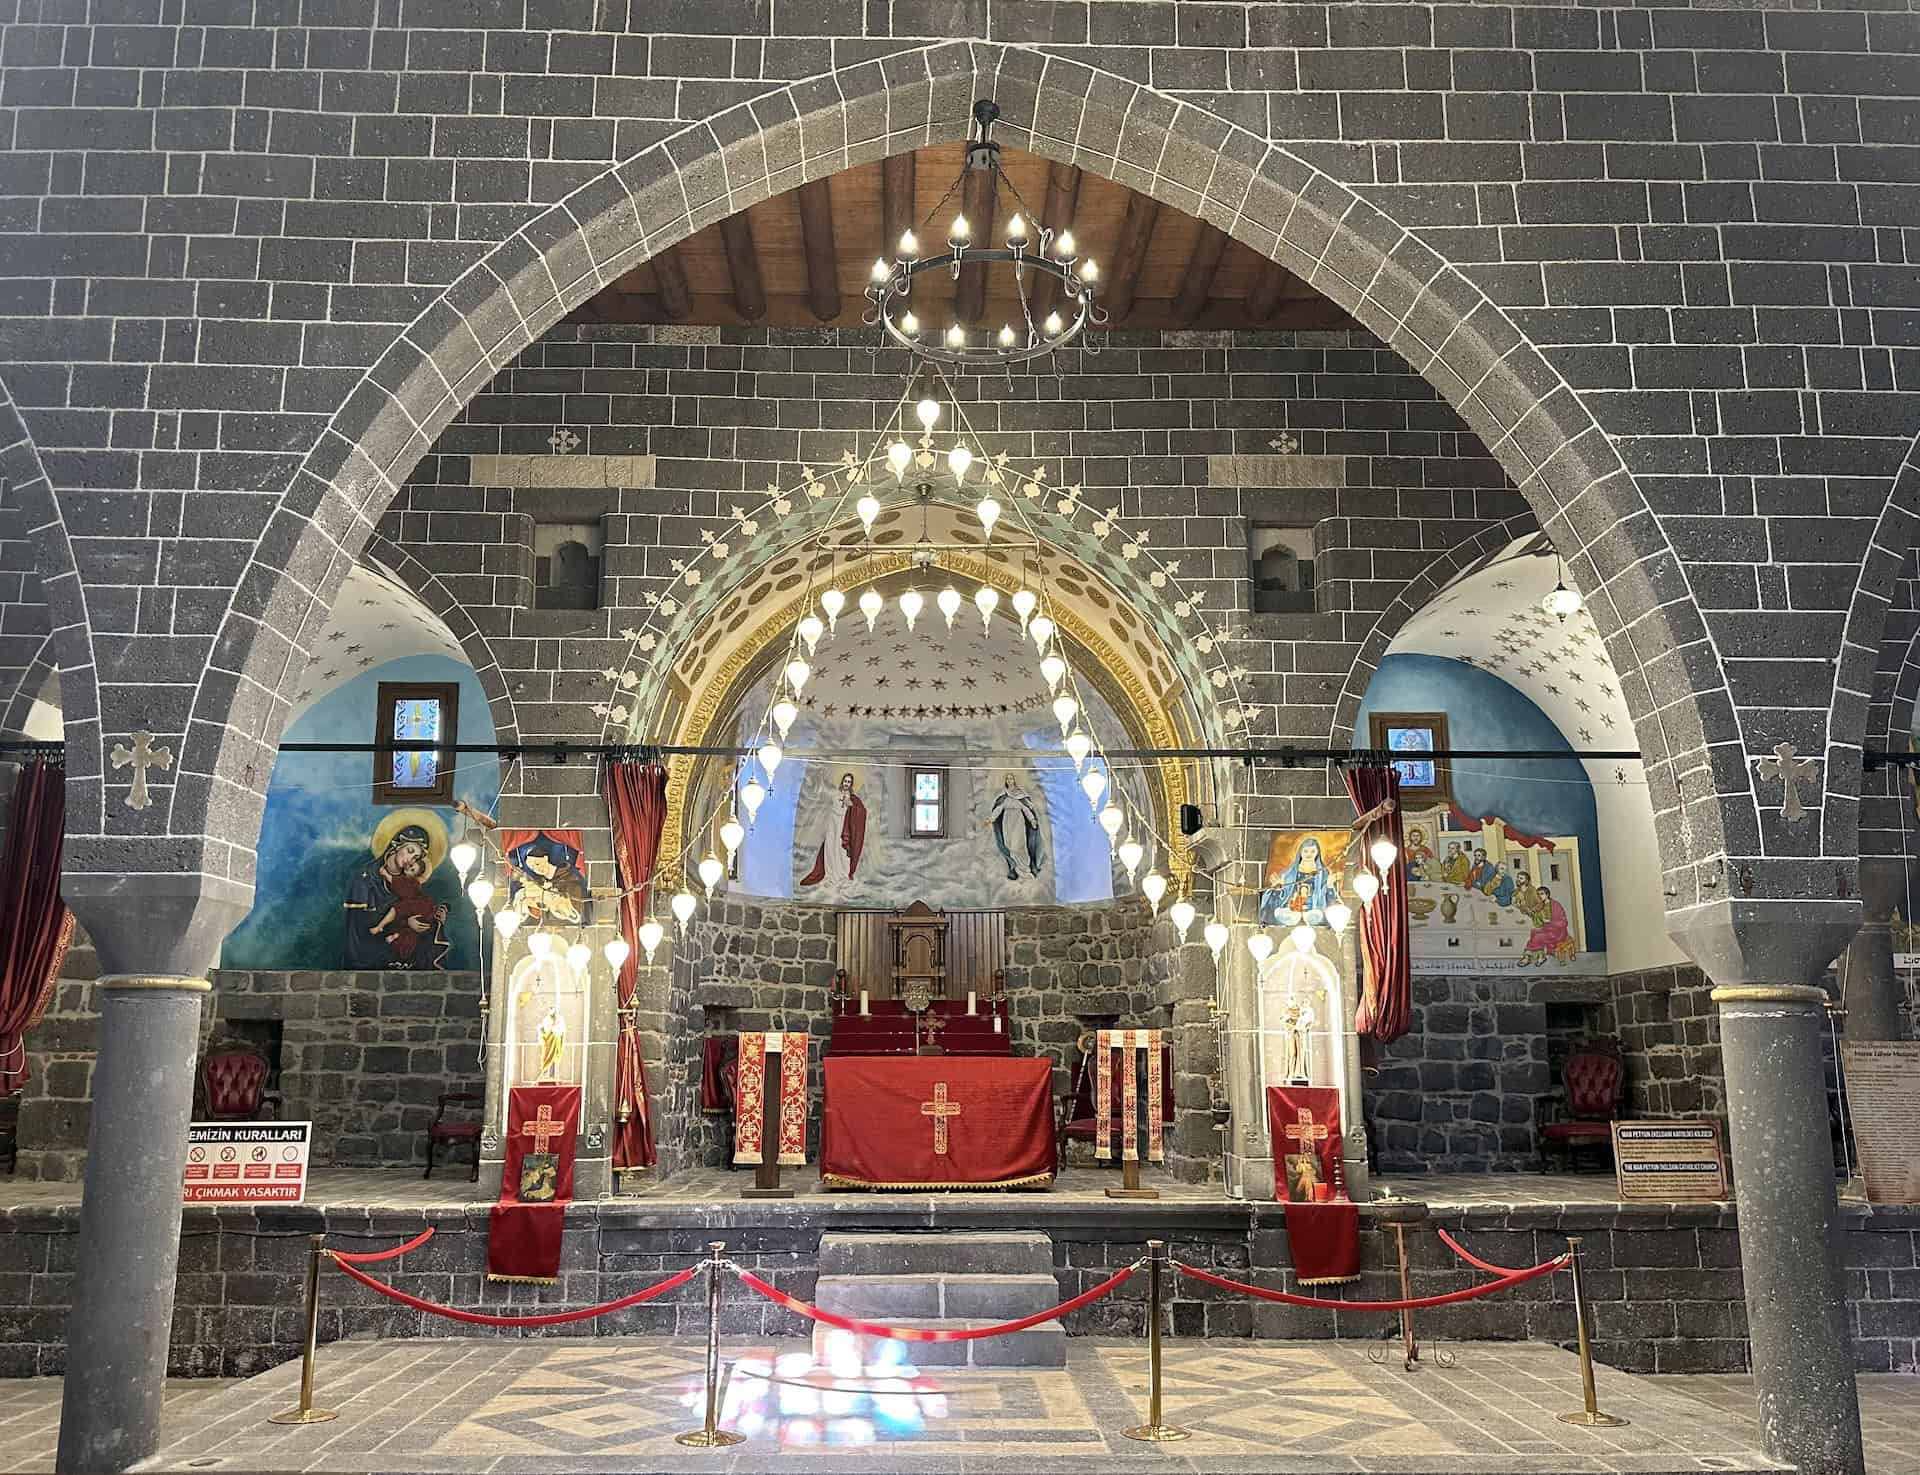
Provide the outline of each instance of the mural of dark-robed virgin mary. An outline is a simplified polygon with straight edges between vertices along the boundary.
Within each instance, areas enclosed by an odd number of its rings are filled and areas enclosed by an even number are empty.
[[[346,967],[358,970],[439,970],[450,948],[444,934],[449,908],[427,893],[425,884],[446,857],[449,839],[439,816],[425,809],[407,808],[388,813],[375,830],[370,847],[372,859],[362,864],[349,882],[344,905]]]

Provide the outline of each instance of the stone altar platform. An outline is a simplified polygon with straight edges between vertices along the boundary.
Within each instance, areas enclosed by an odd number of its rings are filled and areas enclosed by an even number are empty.
[[[572,1340],[479,1345],[467,1339],[354,1343],[324,1350],[317,1380],[321,1401],[341,1414],[335,1423],[290,1429],[265,1420],[294,1399],[299,1369],[291,1364],[199,1400],[186,1427],[144,1469],[350,1472],[715,1471],[871,1472],[888,1475],[1086,1475],[1146,1468],[1180,1473],[1441,1475],[1654,1475],[1783,1470],[1755,1450],[1749,1424],[1660,1383],[1602,1369],[1598,1380],[1602,1407],[1631,1420],[1625,1428],[1586,1430],[1560,1423],[1554,1415],[1579,1405],[1577,1359],[1556,1349],[1512,1344],[1460,1344],[1456,1366],[1408,1375],[1370,1362],[1360,1346],[1325,1343],[1169,1342],[1165,1378],[1165,1418],[1194,1431],[1191,1440],[1154,1448],[1129,1441],[1118,1432],[1145,1417],[1147,1362],[1139,1341],[1075,1340],[1065,1370],[892,1369],[909,1390],[882,1397],[855,1391],[830,1401],[805,1387],[769,1386],[767,1374],[805,1384],[807,1355],[797,1344],[728,1344],[721,1424],[750,1436],[734,1450],[694,1451],[673,1444],[673,1432],[699,1425],[702,1348],[676,1340]]]
[[[1116,1172],[1070,1167],[1050,1192],[882,1193],[823,1191],[813,1169],[789,1170],[794,1200],[741,1200],[751,1174],[715,1169],[692,1171],[633,1195],[570,1205],[558,1286],[501,1286],[483,1279],[488,1201],[457,1172],[425,1181],[409,1170],[316,1170],[303,1206],[196,1208],[185,1213],[170,1366],[177,1376],[252,1376],[296,1356],[301,1338],[301,1284],[309,1235],[323,1231],[337,1248],[387,1248],[435,1225],[433,1242],[380,1270],[382,1279],[422,1297],[466,1308],[513,1311],[588,1306],[638,1290],[699,1257],[707,1240],[726,1240],[729,1255],[793,1295],[813,1299],[821,1235],[841,1231],[1035,1230],[1049,1235],[1062,1300],[1083,1292],[1141,1254],[1148,1238],[1168,1239],[1177,1258],[1228,1276],[1293,1289],[1280,1206],[1226,1199],[1217,1187],[1159,1181],[1162,1199],[1120,1202],[1103,1197]],[[1495,1263],[1529,1265],[1560,1253],[1568,1235],[1582,1235],[1598,1360],[1634,1372],[1743,1372],[1748,1354],[1734,1205],[1619,1204],[1610,1174],[1387,1177],[1381,1185],[1430,1205],[1432,1220]],[[0,1181],[0,1377],[61,1372],[78,1226],[79,1185]],[[1920,1211],[1843,1202],[1839,1257],[1860,1370],[1911,1370],[1920,1355]],[[1248,1302],[1175,1277],[1170,1286],[1174,1333],[1220,1339],[1389,1339],[1398,1331],[1391,1316]],[[1423,1338],[1572,1344],[1574,1332],[1568,1277],[1556,1274],[1499,1296],[1420,1314]],[[448,1337],[451,1325],[391,1303],[330,1273],[321,1321],[321,1339]],[[696,1285],[592,1324],[591,1333],[703,1336],[704,1298]],[[1376,1217],[1363,1209],[1362,1280],[1326,1292],[1337,1299],[1389,1299],[1399,1294],[1391,1237],[1368,1229]],[[1065,1318],[1070,1336],[1139,1335],[1144,1328],[1143,1283]],[[1423,1228],[1408,1235],[1415,1295],[1458,1290],[1478,1280]],[[724,1317],[730,1335],[768,1339],[803,1336],[799,1319],[729,1284]],[[487,1329],[459,1327],[453,1337],[494,1337]],[[546,1335],[578,1337],[584,1329],[560,1327]]]

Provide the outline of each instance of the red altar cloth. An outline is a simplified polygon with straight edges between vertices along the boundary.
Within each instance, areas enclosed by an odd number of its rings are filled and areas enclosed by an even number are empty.
[[[1048,1059],[832,1057],[824,1061],[822,1181],[833,1187],[904,1188],[1016,1187],[1049,1185],[1055,1173],[1056,1156],[1051,1096],[1052,1064]]]
[[[1342,1143],[1339,1093],[1331,1087],[1288,1086],[1267,1088],[1269,1124],[1277,1197],[1283,1201],[1290,1253],[1297,1278],[1302,1285],[1334,1284],[1357,1280],[1360,1272],[1357,1206],[1345,1199],[1343,1182],[1338,1173]],[[1294,1193],[1286,1158],[1310,1153],[1314,1160],[1314,1175],[1321,1185],[1340,1185],[1340,1198],[1328,1201],[1304,1200]]]
[[[573,1195],[576,1139],[580,1124],[582,1089],[568,1084],[511,1087],[500,1200],[491,1209],[488,1246],[488,1279],[553,1283],[558,1279],[565,1206]],[[530,1176],[523,1175],[530,1155],[536,1158],[537,1171]],[[536,1202],[522,1199],[522,1186],[540,1195]]]
[[[862,1016],[855,1001],[843,1012],[833,1016],[826,1054],[830,1056],[873,1055],[911,1055],[915,1052],[914,1017],[899,1000],[870,1000],[870,1015]],[[922,1023],[922,1043],[936,1043],[949,1055],[978,1056],[1012,1056],[1011,1027],[1003,1012],[1000,1032],[994,1032],[990,1004],[979,1000],[977,1015],[966,1015],[964,1000],[933,1000],[929,1012],[943,1021],[943,1027],[930,1033]]]

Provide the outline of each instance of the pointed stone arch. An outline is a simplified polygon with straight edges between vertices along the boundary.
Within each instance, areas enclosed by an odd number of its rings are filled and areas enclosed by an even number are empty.
[[[1003,139],[1046,159],[1079,165],[1207,221],[1316,287],[1389,345],[1440,392],[1498,458],[1555,543],[1594,612],[1634,713],[1641,747],[1671,808],[1685,807],[1692,824],[1663,827],[1667,869],[1684,876],[1679,905],[1693,900],[1692,864],[1728,850],[1727,815],[1758,837],[1751,778],[1742,768],[1715,772],[1708,749],[1741,740],[1723,672],[1678,560],[1614,447],[1567,384],[1484,291],[1405,227],[1297,155],[1211,113],[1085,63],[1017,46],[954,40],[907,50],[800,81],[688,127],[600,175],[529,222],[445,291],[398,339],[347,398],[282,499],[243,577],[196,700],[187,745],[191,768],[237,784],[271,768],[272,742],[286,716],[285,655],[317,632],[338,584],[407,474],[471,395],[574,306],[659,250],[767,197],[870,159],[963,137],[974,97],[997,98]],[[251,843],[245,806],[228,806],[226,823],[242,831],[215,840]],[[1648,678],[1655,655],[1673,667],[1658,700]],[[273,720],[228,724],[234,706]]]

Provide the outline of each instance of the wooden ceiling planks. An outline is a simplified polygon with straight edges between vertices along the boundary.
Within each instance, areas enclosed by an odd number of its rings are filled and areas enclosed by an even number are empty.
[[[876,256],[891,259],[901,230],[910,224],[926,254],[943,253],[950,222],[964,207],[964,147],[956,142],[857,166],[759,204],[680,243],[668,257],[632,269],[575,314],[583,321],[795,326],[858,326],[867,304],[864,294]],[[1104,277],[1099,297],[1118,328],[1259,328],[1338,329],[1352,326],[1346,314],[1298,278],[1207,224],[1097,175],[1008,148],[1001,157],[1006,180],[993,203],[993,241],[1000,244],[1007,219],[1018,209],[1037,239],[1037,222],[1074,231],[1078,253],[1098,260]],[[1009,271],[998,266],[961,279],[978,297],[962,316],[970,327],[991,331],[1022,316]],[[956,285],[950,273],[929,271],[915,282],[913,306],[930,333],[942,333],[956,317]],[[1033,293],[1036,319],[1058,304],[1043,283]],[[986,239],[982,219],[970,218],[976,242]]]

